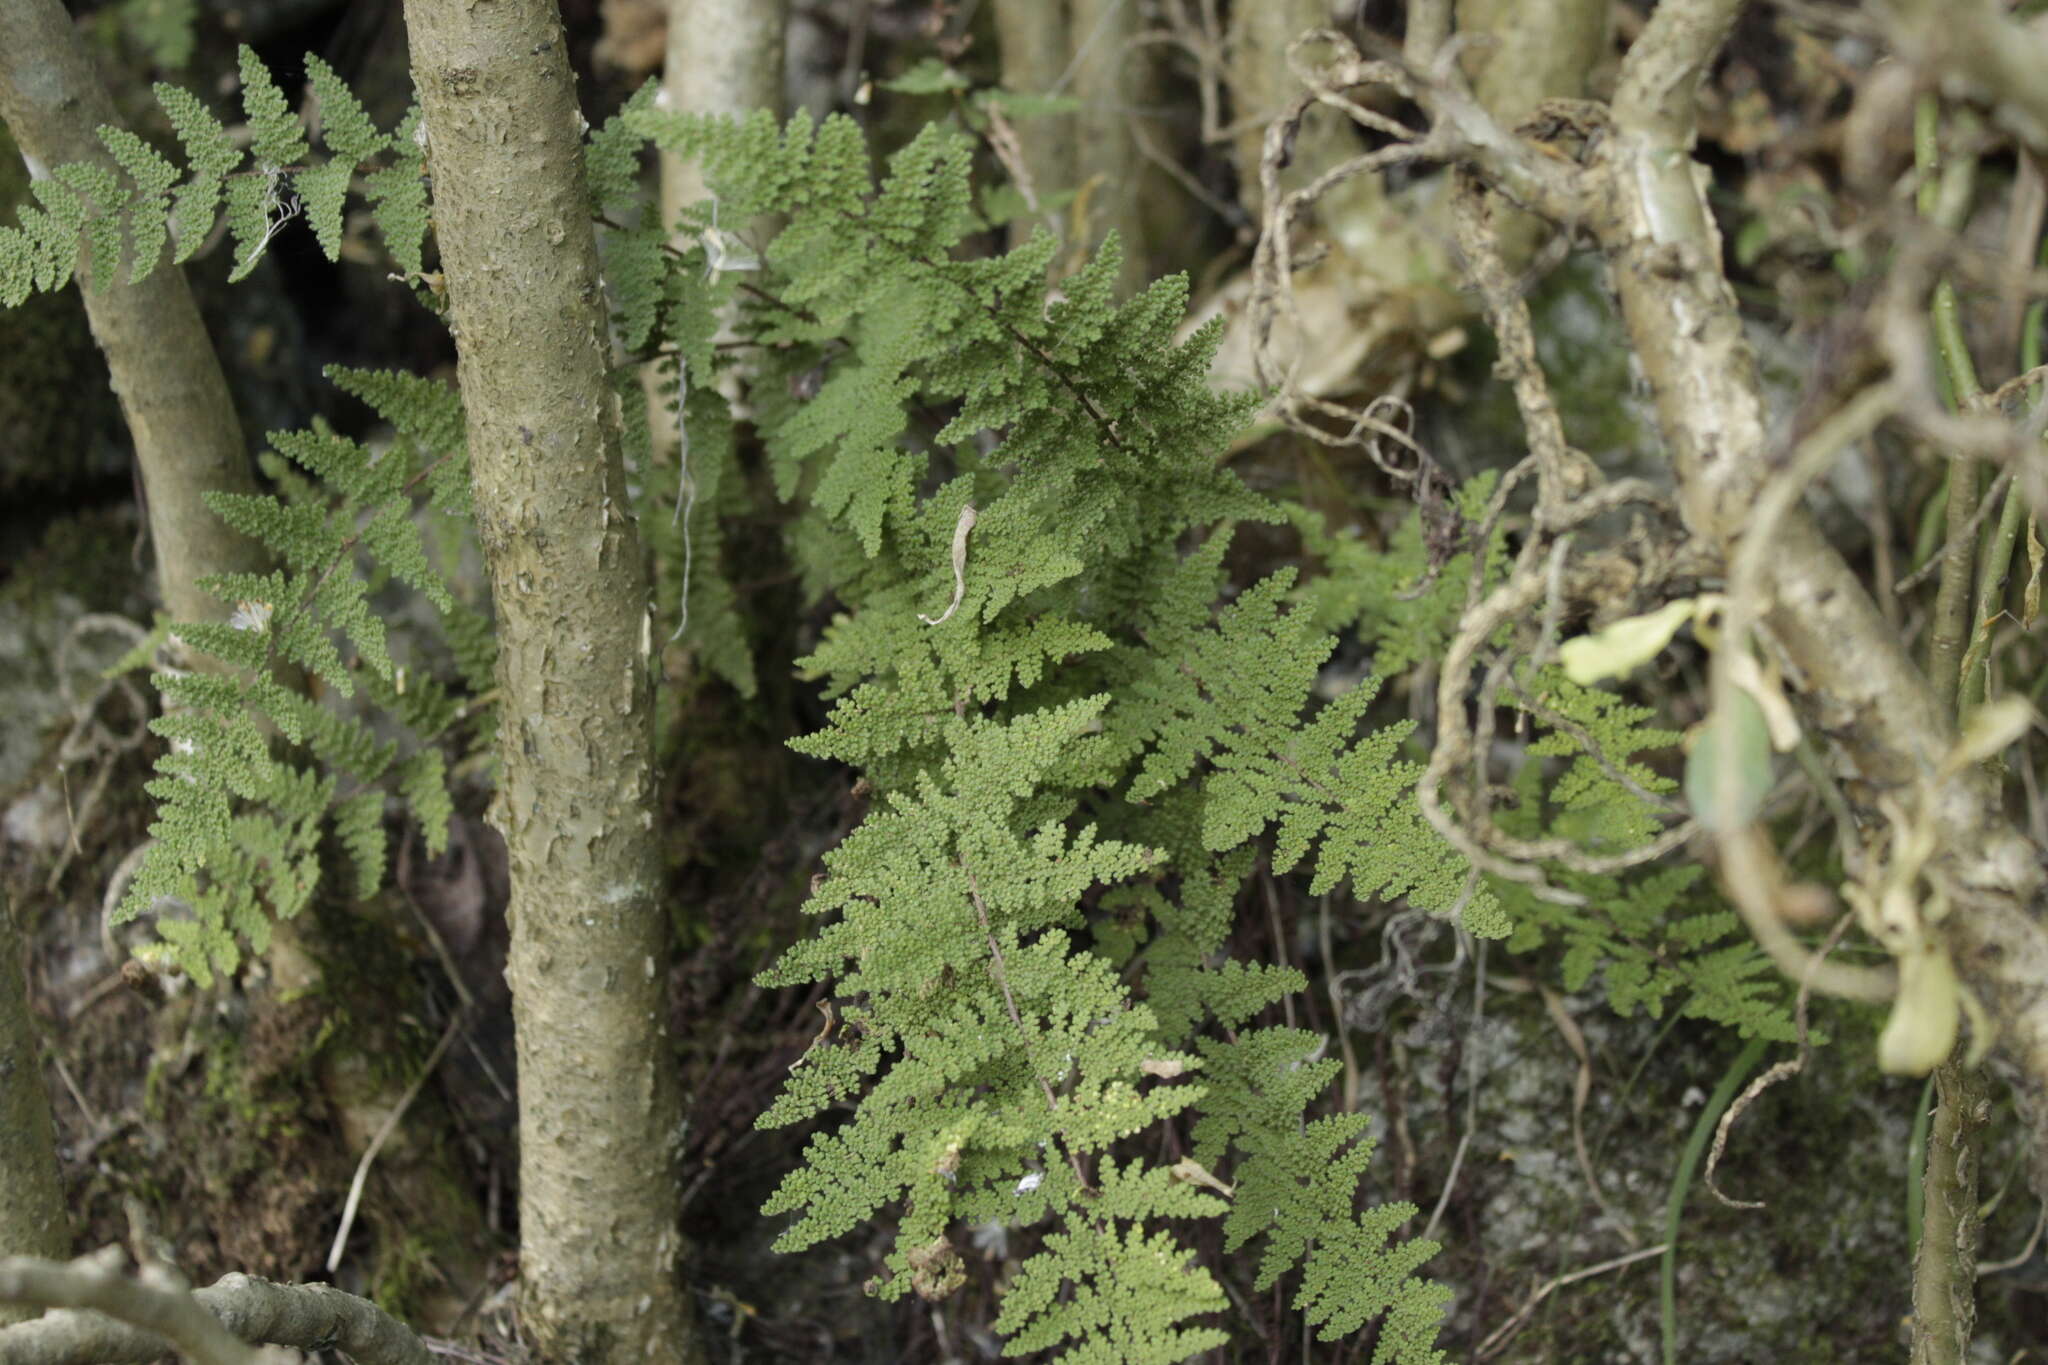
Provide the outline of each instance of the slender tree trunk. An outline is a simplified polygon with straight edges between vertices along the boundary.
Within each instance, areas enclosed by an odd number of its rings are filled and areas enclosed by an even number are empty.
[[[1143,288],[1151,278],[1147,202],[1161,174],[1143,158],[1130,123],[1143,116],[1156,92],[1150,76],[1150,49],[1132,44],[1140,28],[1140,7],[1132,0],[1069,0],[1068,33],[1071,51],[1073,93],[1079,97],[1076,192],[1086,196],[1086,244],[1092,251],[1112,230],[1118,234],[1122,251],[1119,292],[1127,296]],[[1171,186],[1162,193],[1181,194]]]
[[[37,1040],[28,1015],[20,940],[5,892],[0,890],[0,1258],[18,1254],[62,1260],[69,1256],[71,1235],[64,1204],[50,1109],[42,1083]],[[0,1303],[0,1327],[35,1315],[31,1312]]]
[[[781,116],[784,108],[784,71],[789,0],[670,0],[663,80],[666,106],[679,111],[740,116],[760,108]],[[682,211],[710,196],[699,162],[663,150],[659,162],[659,201],[662,224],[671,230]],[[661,367],[650,364],[641,368],[655,459],[672,459],[680,449],[678,417],[661,389]],[[751,235],[761,237],[770,229],[766,223],[752,225]],[[720,225],[737,231],[751,225],[734,222]],[[703,377],[685,376],[686,383]]]
[[[1980,1071],[1952,1058],[1934,1071],[1938,1102],[1930,1135],[1922,1189],[1921,1242],[1915,1257],[1911,1359],[1914,1365],[1959,1365],[1967,1359],[1976,1315],[1975,1290],[1981,1223],[1978,1200],[1980,1155],[1989,1111],[1986,1080]]]
[[[1267,3],[1240,5],[1233,8],[1226,52],[1225,79],[1232,97],[1230,123],[1243,125],[1231,141],[1239,174],[1239,200],[1256,222],[1261,214],[1260,165],[1266,128],[1301,91],[1301,83],[1287,64],[1287,49],[1300,34],[1329,25],[1329,0],[1271,0]],[[1359,144],[1346,119],[1321,113],[1305,121],[1292,150],[1290,182],[1306,182],[1359,152]],[[1331,198],[1339,201],[1318,210],[1325,219],[1345,209],[1358,192],[1342,184],[1333,188]],[[1357,177],[1357,182],[1372,186],[1374,200],[1384,198],[1378,191],[1380,176]]]
[[[139,283],[87,280],[82,291],[88,317],[128,423],[143,480],[163,599],[174,620],[224,620],[229,608],[197,587],[200,576],[229,571],[263,571],[269,564],[260,546],[233,531],[204,506],[200,494],[210,490],[253,493],[254,485],[241,432],[220,366],[180,269],[164,264]],[[119,121],[112,103],[59,0],[0,0],[0,115],[22,151],[45,168],[82,160],[119,172],[94,130]]]
[[[672,1163],[681,1125],[679,1081],[665,1032],[666,923],[660,901],[644,567],[623,476],[615,395],[607,382],[607,322],[581,156],[579,114],[557,14],[549,0],[406,0],[414,77],[426,125],[438,237],[455,327],[477,514],[500,629],[500,786],[492,816],[510,850],[512,939],[507,977],[513,991],[519,1063],[523,1318],[550,1360],[639,1363],[695,1358],[690,1307],[677,1279],[679,1194]]]
[[[671,0],[663,80],[668,107],[687,112],[739,115],[766,108],[780,115],[783,108],[784,59],[789,0]],[[709,195],[697,163],[664,151],[661,156],[661,202],[664,221],[671,224],[678,213]]]
[[[1067,0],[995,0],[993,8],[999,48],[1002,87],[1021,94],[1044,95],[1053,93],[1065,74],[1069,59]],[[1021,120],[1014,127],[1035,195],[1041,198],[1076,188],[1075,118],[1062,114]],[[1010,230],[1013,245],[1028,239],[1036,224],[1020,220]],[[1060,232],[1064,216],[1046,212],[1041,219]]]

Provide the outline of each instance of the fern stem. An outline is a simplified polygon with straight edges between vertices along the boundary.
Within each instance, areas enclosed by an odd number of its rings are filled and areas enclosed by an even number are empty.
[[[1687,1194],[1721,1115],[1761,1058],[1769,1043],[1765,1038],[1752,1038],[1730,1065],[1698,1115],[1681,1157],[1667,1204],[1665,1220],[1665,1246],[1660,1265],[1660,1309],[1664,1365],[1677,1365],[1678,1356],[1676,1293],[1676,1259],[1682,1213]]]
[[[1030,1035],[1023,1022],[1010,986],[1001,948],[995,933],[973,869],[962,857],[960,865],[968,880],[970,897],[991,953],[991,973],[1000,989],[1010,1018],[1029,1054]],[[1069,1148],[1065,1152],[1082,1190],[1096,1192],[1082,1164],[1078,1153]],[[1037,1079],[1045,1097],[1050,1113],[1057,1115],[1061,1108],[1057,1095],[1042,1074]]]

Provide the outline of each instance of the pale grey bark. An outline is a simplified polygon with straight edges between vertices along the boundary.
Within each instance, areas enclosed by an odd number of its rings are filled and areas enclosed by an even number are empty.
[[[1544,99],[1578,99],[1587,96],[1589,78],[1608,52],[1612,39],[1610,0],[1458,0],[1458,32],[1472,40],[1466,50],[1478,101],[1503,127],[1513,128],[1524,122]],[[1532,215],[1514,214],[1496,224],[1502,255],[1511,269],[1520,270],[1548,234],[1548,225]]]
[[[1228,39],[1225,78],[1233,99],[1232,126],[1237,129],[1232,144],[1240,181],[1239,200],[1256,221],[1261,212],[1260,163],[1267,124],[1284,114],[1302,86],[1286,60],[1289,47],[1303,34],[1329,25],[1329,0],[1274,0],[1270,3],[1239,5],[1233,9]],[[1289,186],[1308,182],[1362,149],[1347,122],[1332,114],[1306,119],[1295,139],[1286,181]],[[1384,199],[1377,177],[1363,177],[1342,186],[1318,210],[1326,219],[1341,213],[1361,195],[1368,195],[1375,206]]]
[[[1760,621],[1797,673],[1822,728],[1851,776],[1878,792],[1926,791],[1925,816],[1936,834],[1933,867],[1953,905],[1940,927],[1961,976],[1998,1025],[1997,1047],[2019,1065],[2038,1172],[2048,1172],[2048,931],[2042,924],[2043,872],[2034,847],[2008,821],[1995,784],[1973,763],[1938,778],[1954,740],[1953,719],[1850,567],[1805,514],[1795,508],[1777,523],[1758,604]],[[1584,221],[1605,248],[1629,333],[1651,388],[1688,523],[1706,542],[1732,554],[1771,475],[1763,400],[1732,290],[1721,269],[1721,248],[1691,155],[1698,84],[1741,7],[1741,0],[1665,0],[1626,59],[1613,105],[1613,124],[1593,163],[1602,192]]]
[[[71,1233],[66,1213],[49,1101],[42,1082],[39,1044],[28,1013],[21,942],[7,895],[0,889],[0,1256],[63,1257],[69,1253]],[[29,1315],[27,1311],[0,1303],[0,1326]]]
[[[1066,0],[994,0],[993,15],[998,38],[1001,81],[1003,88],[1023,94],[1045,95],[1053,92],[1065,74],[1070,56]],[[1016,122],[1015,132],[1035,194],[1042,196],[1074,189],[1077,183],[1074,117],[1067,115],[1050,115]],[[1012,231],[1013,243],[1029,237],[1033,224],[1019,223]],[[1059,217],[1049,215],[1048,220],[1058,227]]]
[[[679,111],[739,116],[762,108],[781,116],[784,106],[784,61],[789,0],[670,0],[663,83],[664,107]],[[698,163],[664,150],[661,155],[660,201],[664,223],[672,225],[680,211],[710,196]]]
[[[673,1163],[681,1132],[679,1080],[665,1030],[666,922],[659,894],[645,568],[622,471],[616,398],[607,380],[607,320],[581,158],[580,121],[557,13],[549,0],[407,0],[406,15],[434,185],[436,225],[456,337],[477,515],[499,627],[500,785],[491,815],[509,847],[512,986],[519,1062],[523,1319],[549,1359],[622,1363],[695,1358],[692,1312],[679,1283],[679,1198]]]
[[[1458,32],[1468,37],[1466,60],[1480,104],[1505,126],[1514,127],[1528,117],[1543,99],[1585,97],[1589,77],[1605,56],[1612,41],[1611,6],[1603,0],[1458,0]]]
[[[224,620],[230,608],[197,587],[199,577],[228,571],[261,571],[269,566],[260,546],[228,528],[200,500],[204,491],[255,492],[242,434],[219,363],[180,269],[165,264],[141,281],[83,281],[88,318],[129,426],[146,494],[163,601],[174,620]],[[94,130],[118,122],[115,109],[59,0],[0,0],[0,116],[22,151],[46,167],[89,161],[120,174]]]
[[[122,1272],[118,1247],[66,1264],[23,1256],[0,1260],[0,1299],[51,1309],[38,1319],[0,1330],[0,1359],[11,1365],[137,1365],[177,1352],[204,1365],[265,1365],[287,1357],[257,1349],[249,1343],[338,1351],[362,1365],[427,1365],[433,1358],[420,1338],[371,1302],[325,1284],[283,1285],[232,1272],[211,1287],[191,1292],[145,1283]]]
[[[663,107],[685,112],[740,116],[764,108],[780,118],[784,112],[785,60],[789,0],[670,0],[663,78]],[[711,196],[700,162],[663,149],[659,158],[658,204],[663,226],[672,230],[681,212]],[[661,367],[649,364],[641,369],[653,450],[657,461],[676,459],[681,448],[678,414],[662,388]],[[723,230],[747,231],[755,248],[763,245],[772,223],[724,222]],[[704,377],[684,375],[685,384]]]

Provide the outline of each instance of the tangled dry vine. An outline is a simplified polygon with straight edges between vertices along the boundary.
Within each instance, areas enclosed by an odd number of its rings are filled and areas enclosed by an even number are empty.
[[[1927,361],[1928,294],[1954,255],[1951,241],[1929,225],[1896,224],[1905,262],[1892,276],[1877,328],[1892,369],[1796,441],[1773,433],[1693,151],[1696,92],[1742,6],[1739,0],[1666,0],[1627,52],[1611,105],[1552,100],[1512,132],[1491,119],[1459,81],[1455,44],[1372,60],[1334,31],[1306,34],[1289,53],[1306,90],[1268,130],[1261,170],[1266,215],[1255,266],[1254,359],[1285,423],[1321,442],[1356,446],[1409,488],[1432,522],[1439,554],[1488,535],[1518,494],[1531,503],[1513,566],[1490,587],[1477,570],[1436,683],[1435,748],[1418,793],[1428,820],[1480,867],[1562,902],[1576,895],[1547,881],[1544,866],[1603,872],[1660,857],[1698,837],[1752,931],[1785,973],[1833,995],[1886,1000],[1898,990],[1893,972],[1815,962],[1789,928],[1788,901],[1815,894],[1796,885],[1760,824],[1657,803],[1667,825],[1653,841],[1624,854],[1595,854],[1558,839],[1514,839],[1494,824],[1488,767],[1495,699],[1520,665],[1554,659],[1559,623],[1647,612],[1724,578],[1727,594],[1710,695],[1723,708],[1749,683],[1752,634],[1795,698],[1808,733],[1825,739],[1836,781],[1866,836],[1842,829],[1855,898],[1896,890],[1948,908],[1925,919],[2016,1075],[2032,1135],[2037,1185],[2048,1172],[2048,946],[2041,861],[1976,761],[1960,762],[1952,711],[1852,569],[1798,505],[1804,486],[1846,449],[1889,420],[1942,448],[2009,465],[2038,511],[2044,504],[2038,438],[1985,403],[1956,415],[1942,411]],[[1445,478],[1387,401],[1348,407],[1293,383],[1298,224],[1335,183],[1413,163],[1450,165],[1457,175],[1453,213],[1462,268],[1500,345],[1499,373],[1511,381],[1530,453],[1504,477],[1480,525],[1460,528],[1440,497]],[[1510,203],[1601,254],[1663,437],[1674,487],[1606,475],[1568,444],[1535,349],[1521,289],[1498,250],[1495,216]],[[1332,109],[1364,131],[1371,148],[1290,193],[1279,182],[1304,118]],[[1958,40],[1921,50],[1981,80],[1982,45]],[[1405,101],[1427,124],[1414,128],[1383,111]]]

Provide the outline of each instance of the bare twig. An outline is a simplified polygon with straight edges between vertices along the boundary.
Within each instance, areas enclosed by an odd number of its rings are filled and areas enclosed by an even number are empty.
[[[277,1365],[288,1357],[250,1345],[253,1341],[310,1350],[336,1349],[364,1365],[429,1365],[431,1358],[419,1338],[373,1303],[324,1284],[284,1285],[231,1273],[209,1288],[190,1292],[159,1289],[122,1273],[126,1260],[117,1246],[67,1264],[24,1257],[0,1259],[0,1298],[55,1310],[40,1318],[0,1330],[0,1358],[12,1365],[125,1365],[154,1360],[176,1349],[198,1365]]]
[[[1837,946],[1852,921],[1850,916],[1842,915],[1802,975],[1795,1005],[1797,1054],[1795,1058],[1775,1064],[1749,1084],[1721,1116],[1704,1170],[1705,1184],[1713,1196],[1729,1207],[1759,1210],[1767,1205],[1762,1201],[1733,1200],[1720,1190],[1716,1181],[1716,1172],[1734,1122],[1765,1089],[1802,1073],[1811,1055],[1808,1021],[1808,1010],[1815,970]]]
[[[2044,1200],[2030,1235],[2021,1250],[2013,1257],[1994,1262],[1980,1262],[1975,1269],[1979,1278],[1988,1275],[2015,1269],[2031,1260],[2044,1232],[2048,1230],[2048,1200]]]
[[[326,1265],[327,1272],[331,1274],[339,1268],[370,1168],[454,1040],[468,1024],[470,1012],[466,1005],[458,1009],[410,1085],[384,1119],[360,1158],[352,1179]]]
[[[1571,1272],[1548,1281],[1517,1309],[1516,1313],[1479,1343],[1475,1358],[1480,1361],[1491,1359],[1528,1320],[1538,1306],[1552,1293],[1573,1283],[1631,1265],[1663,1254],[1668,1247],[1662,1243]]]

